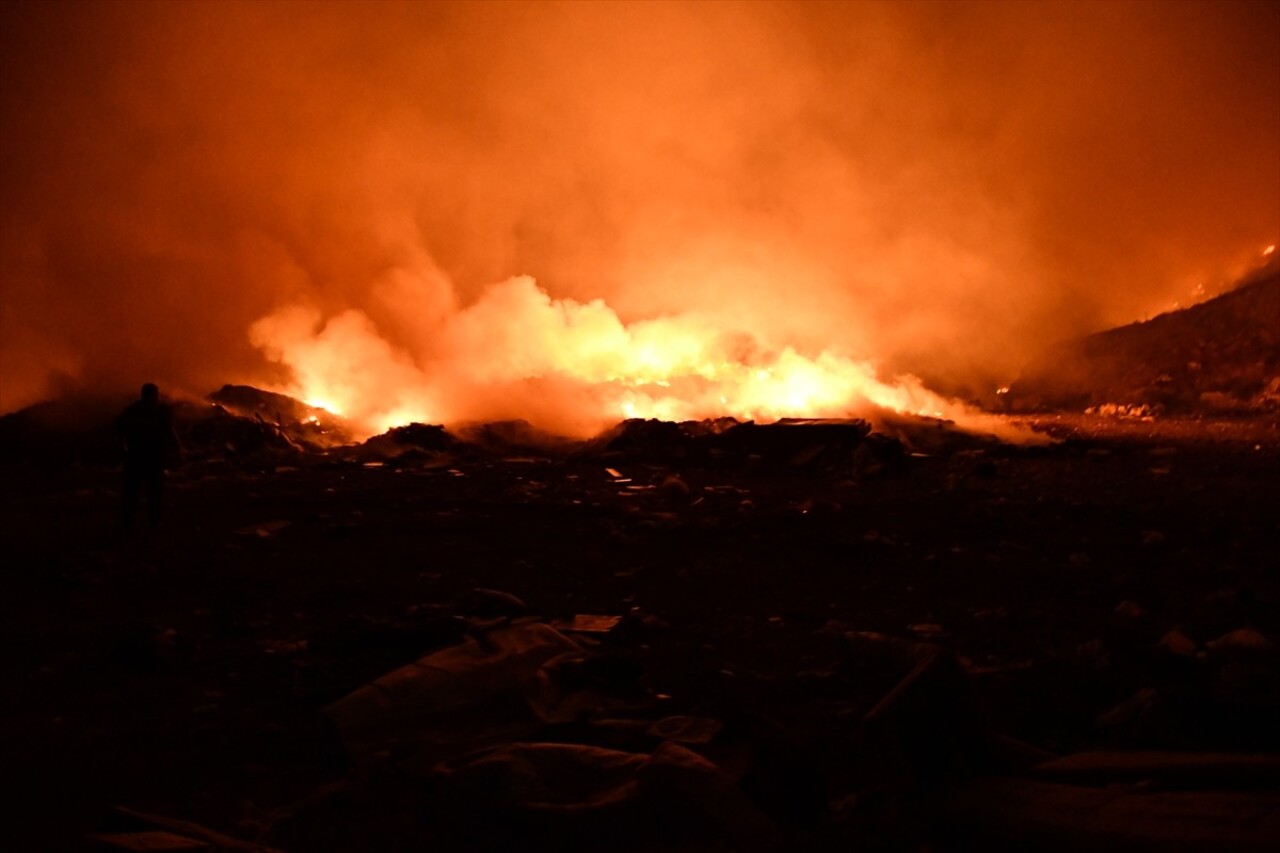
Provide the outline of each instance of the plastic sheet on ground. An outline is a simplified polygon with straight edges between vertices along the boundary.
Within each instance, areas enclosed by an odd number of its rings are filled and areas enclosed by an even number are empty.
[[[543,664],[557,656],[580,651],[578,643],[540,622],[518,622],[435,652],[383,676],[328,706],[324,712],[337,726],[345,744],[354,755],[399,743],[429,741],[445,744],[459,737],[458,726],[468,730],[482,729],[487,720],[497,728],[517,726],[528,710],[522,695],[527,685],[533,682]]]
[[[720,842],[740,850],[773,849],[778,838],[776,827],[749,801],[735,782],[714,763],[676,744],[664,743],[650,755],[575,744],[515,743],[441,763],[435,771],[442,795],[455,804],[463,832],[483,832],[494,825],[515,823],[524,841],[540,848],[557,842],[574,846],[607,844],[612,840],[624,840],[632,847],[639,839]]]

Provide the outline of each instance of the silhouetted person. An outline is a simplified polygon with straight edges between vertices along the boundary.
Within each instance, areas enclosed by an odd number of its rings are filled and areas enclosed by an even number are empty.
[[[164,475],[167,459],[179,455],[180,448],[169,407],[160,401],[158,386],[149,382],[141,387],[141,398],[124,409],[115,421],[115,428],[124,436],[125,456],[121,522],[123,530],[130,528],[143,490],[147,496],[148,518],[152,526],[158,524]]]

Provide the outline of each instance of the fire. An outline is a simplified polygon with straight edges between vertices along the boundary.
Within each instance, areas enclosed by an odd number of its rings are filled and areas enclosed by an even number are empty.
[[[1276,248],[1276,244],[1271,244],[1264,248],[1262,252],[1262,256],[1270,256],[1275,252]]]
[[[304,402],[310,407],[323,410],[331,414],[342,416],[342,412],[340,408],[325,398],[311,396],[304,398]],[[306,419],[310,422],[315,422],[319,419],[314,415]]]
[[[771,421],[786,417],[848,417],[888,410],[926,416],[973,420],[975,413],[932,392],[911,376],[880,380],[874,364],[830,347],[808,352],[792,342],[774,342],[718,323],[713,317],[690,313],[624,323],[604,301],[555,300],[525,276],[489,288],[476,303],[442,320],[425,341],[391,344],[365,313],[350,310],[324,321],[316,311],[288,307],[255,323],[251,339],[267,356],[292,368],[295,385],[281,389],[329,411],[343,414],[369,434],[410,422],[449,422],[522,418],[563,434],[590,435],[624,418],[655,418],[675,421],[729,416],[743,420]]]

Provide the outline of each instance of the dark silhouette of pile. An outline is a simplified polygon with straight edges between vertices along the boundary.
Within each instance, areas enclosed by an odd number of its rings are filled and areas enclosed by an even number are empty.
[[[1280,267],[1273,263],[1236,289],[1198,305],[1060,344],[1026,368],[1007,394],[1008,407],[1016,411],[1077,410],[1108,405],[1154,408],[1172,413],[1250,412],[1280,408]]]

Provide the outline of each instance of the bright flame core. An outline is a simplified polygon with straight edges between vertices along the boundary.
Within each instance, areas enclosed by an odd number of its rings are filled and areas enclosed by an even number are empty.
[[[393,347],[365,313],[351,309],[324,321],[317,311],[290,306],[256,322],[250,338],[268,357],[291,368],[296,383],[280,390],[350,419],[357,428],[371,434],[410,422],[451,422],[521,418],[561,434],[588,436],[624,418],[654,418],[676,421],[730,416],[742,420],[771,421],[785,417],[862,417],[880,410],[972,421],[981,416],[924,388],[914,376],[881,382],[873,365],[829,348],[808,355],[790,343],[773,345],[694,313],[624,324],[603,301],[554,300],[529,277],[518,277],[489,288],[475,304],[440,321],[428,341]]]

